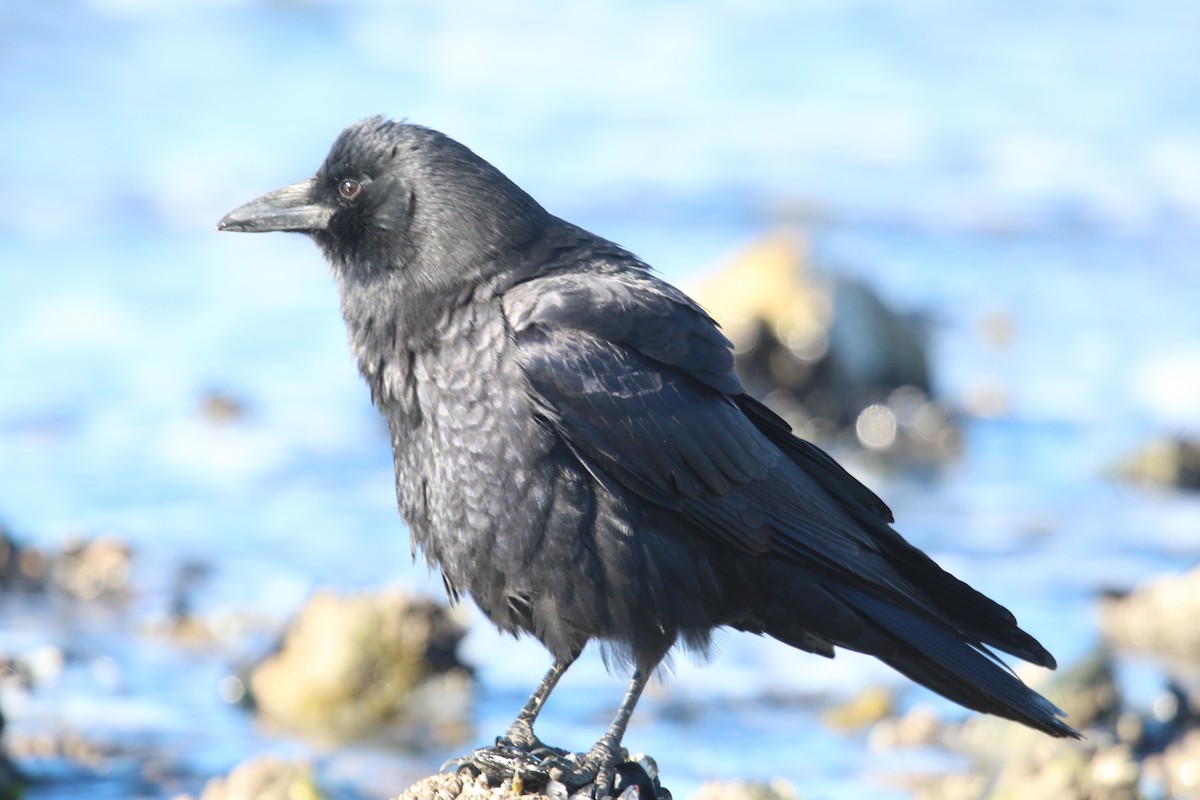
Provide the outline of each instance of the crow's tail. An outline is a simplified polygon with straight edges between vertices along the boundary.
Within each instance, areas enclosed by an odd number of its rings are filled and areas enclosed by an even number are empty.
[[[888,639],[893,646],[871,653],[906,676],[953,701],[971,709],[1012,719],[1053,736],[1081,738],[1078,732],[1062,720],[1064,713],[1048,700],[1028,687],[997,659],[985,645],[967,640],[962,633],[948,628],[945,624],[898,606],[863,589],[842,584],[826,587]]]

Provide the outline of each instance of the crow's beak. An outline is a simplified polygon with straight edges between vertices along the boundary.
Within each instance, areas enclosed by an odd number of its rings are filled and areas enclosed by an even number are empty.
[[[310,196],[316,179],[309,179],[274,191],[235,209],[217,223],[216,230],[246,232],[287,231],[310,232],[326,228],[334,209],[312,201]]]

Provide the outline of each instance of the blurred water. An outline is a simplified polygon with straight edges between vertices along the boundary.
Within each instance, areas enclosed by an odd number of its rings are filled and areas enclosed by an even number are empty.
[[[1200,553],[1198,501],[1119,487],[1105,477],[1113,458],[1154,432],[1200,429],[1200,267],[1200,60],[1200,6],[1180,0],[1147,3],[823,2],[488,4],[95,0],[90,3],[0,4],[0,517],[27,539],[50,544],[75,531],[116,531],[139,548],[137,614],[160,614],[174,569],[188,558],[218,567],[199,599],[207,613],[250,606],[283,619],[314,586],[365,587],[396,581],[436,590],[423,567],[412,566],[394,506],[386,438],[348,359],[332,287],[315,248],[299,237],[220,237],[210,228],[225,211],[263,191],[309,175],[346,121],[383,112],[442,129],[490,159],[555,212],[628,246],[673,280],[686,283],[747,239],[779,223],[809,220],[820,261],[872,281],[893,304],[931,313],[938,389],[953,404],[993,386],[1009,409],[1000,419],[967,419],[965,457],[933,480],[865,475],[896,510],[901,529],[963,577],[1003,600],[1066,663],[1094,640],[1089,600],[1097,589],[1192,565]],[[123,769],[68,774],[33,788],[30,797],[158,795],[142,760],[162,761],[186,789],[259,748],[302,753],[305,745],[267,735],[216,697],[215,682],[238,653],[185,653],[64,609],[10,608],[0,619],[0,651],[56,640],[77,656],[53,693],[4,699],[12,730],[58,724],[136,746]],[[699,670],[680,657],[674,681],[647,696],[627,743],[655,754],[678,797],[707,777],[788,775],[811,797],[892,796],[871,783],[892,761],[816,724],[816,698],[892,677],[863,658],[824,662],[751,637],[729,635],[715,664]],[[478,622],[466,646],[482,673],[479,741],[502,729],[546,664],[537,645],[504,641]],[[584,748],[603,730],[621,684],[588,659],[563,683],[540,729],[545,738]],[[221,427],[201,419],[200,395],[215,388],[247,402],[248,417]],[[989,314],[1012,320],[1013,341],[998,347],[985,333]],[[414,775],[437,765],[436,754],[416,758]]]

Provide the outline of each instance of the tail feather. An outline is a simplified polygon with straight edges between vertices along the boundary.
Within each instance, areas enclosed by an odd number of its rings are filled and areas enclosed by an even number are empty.
[[[885,558],[905,581],[919,590],[959,630],[982,643],[1041,666],[1052,668],[1056,666],[1053,656],[1032,637],[1019,628],[1013,615],[1005,608],[942,569],[925,553],[913,546],[891,527],[892,513],[885,503],[818,447],[793,435],[789,425],[763,404],[746,395],[736,399],[742,410],[766,436],[840,504],[862,527],[871,532]]]
[[[964,639],[962,633],[948,628],[942,623],[891,603],[864,590],[846,585],[828,587],[867,621],[884,631],[899,645],[893,652],[872,653],[906,676],[953,701],[971,709],[1008,718],[1054,736],[1080,738],[1080,734],[1061,719],[1066,715],[1051,702],[1027,686],[1006,667],[999,663],[983,644]]]
[[[963,633],[985,644],[1034,664],[1051,669],[1057,666],[1055,659],[1036,639],[1018,627],[1016,618],[1010,611],[944,570],[925,553],[914,547],[889,528],[896,540],[884,540],[886,556],[900,574],[921,590]]]
[[[855,584],[852,577],[818,580],[824,592],[833,596],[832,605],[850,608],[866,628],[837,619],[837,613],[810,614],[802,621],[813,627],[812,635],[799,636],[793,626],[768,625],[766,632],[796,646],[815,650],[811,641],[824,641],[876,656],[910,678],[968,708],[1009,718],[1055,736],[1078,737],[1078,733],[1062,720],[1063,712],[1024,684],[993,652],[991,647],[1049,669],[1056,666],[1054,658],[1038,641],[1021,629],[1010,611],[949,573],[891,528],[892,514],[887,505],[815,445],[793,436],[789,425],[761,403],[743,395],[736,399],[740,408],[777,447],[821,486],[870,535],[880,556],[894,571],[894,578],[901,591],[882,583],[872,588],[866,581]],[[810,605],[814,600],[810,583],[802,602]]]

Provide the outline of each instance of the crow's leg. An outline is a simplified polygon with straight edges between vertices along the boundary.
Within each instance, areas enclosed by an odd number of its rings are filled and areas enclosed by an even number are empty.
[[[522,750],[531,751],[545,748],[534,734],[532,726],[549,696],[562,676],[577,658],[577,654],[565,659],[556,659],[502,738],[505,743]]]
[[[535,786],[543,786],[550,778],[550,770],[568,755],[567,751],[544,745],[533,733],[533,724],[560,678],[577,658],[576,653],[567,658],[556,659],[504,735],[497,738],[493,746],[481,748],[462,758],[454,759],[443,764],[442,771],[458,771],[465,768],[472,770],[475,774],[486,773],[493,786],[508,778],[519,778]]]
[[[614,778],[618,768],[626,759],[621,743],[631,716],[648,681],[650,670],[638,669],[634,672],[621,704],[609,729],[591,749],[580,765],[572,770],[566,770],[564,780],[576,785],[594,783],[593,796],[598,800],[612,796]]]

